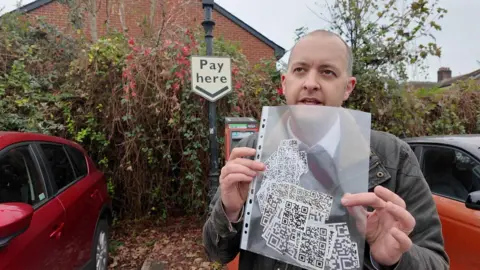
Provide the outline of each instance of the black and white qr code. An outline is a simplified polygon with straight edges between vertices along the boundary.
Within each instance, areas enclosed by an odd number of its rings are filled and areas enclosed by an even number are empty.
[[[285,206],[283,210],[283,213],[281,221],[282,224],[296,229],[301,231],[305,231],[307,222],[309,216],[310,208],[308,205],[304,204],[291,200],[285,200]]]
[[[303,234],[300,241],[298,254],[296,260],[302,264],[306,266],[322,269],[324,269],[327,252],[328,243],[327,242],[327,234],[328,230],[319,228],[318,230],[309,231],[308,233]],[[315,237],[309,237],[313,235]]]
[[[334,228],[336,232],[336,238],[333,244],[332,253],[328,261],[327,269],[336,269],[347,270],[358,269],[360,268],[358,250],[356,242],[351,240],[347,224],[343,223],[338,223],[334,224],[327,224]]]

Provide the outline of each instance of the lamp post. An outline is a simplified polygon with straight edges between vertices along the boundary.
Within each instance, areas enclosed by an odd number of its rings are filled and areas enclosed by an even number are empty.
[[[213,197],[218,187],[218,179],[219,175],[218,170],[218,145],[217,140],[216,117],[216,103],[209,101],[208,105],[209,121],[209,131],[210,153],[210,158],[209,181],[210,186],[209,193],[210,201]],[[207,56],[213,56],[213,29],[215,25],[212,16],[214,4],[214,0],[202,0],[202,6],[204,10],[204,21],[201,23],[205,30],[206,52]]]

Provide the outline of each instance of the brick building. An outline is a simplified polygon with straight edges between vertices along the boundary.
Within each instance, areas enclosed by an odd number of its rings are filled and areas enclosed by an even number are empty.
[[[151,21],[153,25],[157,26],[163,22],[166,14],[170,14],[170,19],[174,18],[176,24],[184,27],[199,26],[203,20],[203,13],[201,0],[171,0],[167,1],[159,0],[95,0],[97,5],[96,22],[97,34],[100,38],[106,31],[107,19],[109,27],[119,30],[127,29],[129,34],[134,37],[141,35],[142,33],[139,23],[146,19]],[[255,63],[264,58],[270,58],[274,57],[278,60],[285,54],[285,50],[281,47],[217,4],[214,5],[213,18],[216,23],[214,30],[214,37],[222,36],[227,40],[239,42],[243,53],[245,54],[250,63]],[[58,26],[62,31],[68,32],[72,27],[69,22],[68,7],[54,0],[38,0],[18,8],[22,11],[34,16],[43,16],[48,23]],[[84,30],[89,34],[89,22],[85,19]]]

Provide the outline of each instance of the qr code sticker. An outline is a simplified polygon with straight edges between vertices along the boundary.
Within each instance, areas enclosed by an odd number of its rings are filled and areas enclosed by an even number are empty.
[[[282,224],[300,231],[306,231],[306,226],[308,219],[310,210],[310,206],[291,200],[285,200],[283,209],[283,213],[281,221]]]
[[[317,221],[321,221],[325,222],[329,217],[333,203],[333,197],[327,194],[306,189],[300,187],[296,187],[296,195],[294,199],[302,203],[306,204],[310,206],[314,209],[312,214],[311,219],[315,219]]]
[[[269,220],[264,227],[262,237],[267,240],[271,236],[268,234],[271,234],[275,225],[280,225],[280,219],[283,212],[284,211],[280,208],[277,208],[276,212],[273,213],[271,218]]]
[[[271,184],[267,187],[267,191],[268,193],[272,193],[275,196],[282,198],[289,198],[289,193],[292,187],[291,186],[293,185],[286,183],[274,183],[276,184]]]
[[[287,253],[287,228],[286,226],[282,226],[277,222],[272,222],[272,227],[271,225],[266,233],[265,231],[265,235],[267,246],[268,246],[280,253],[285,254]]]
[[[298,153],[297,162],[297,170],[302,174],[304,174],[308,172],[308,165],[307,158],[307,154],[305,151],[301,151]]]
[[[282,224],[278,214],[272,218],[270,223],[268,224],[266,229],[262,236],[265,239],[267,246],[282,254],[286,254],[292,257],[296,256],[297,252],[298,240],[298,233],[291,227]]]
[[[263,182],[265,182],[274,181],[275,176],[279,174],[279,169],[280,169],[277,165],[278,156],[277,152],[273,152],[269,157],[264,163],[265,166],[264,175],[265,178]]]
[[[279,197],[278,197],[271,193],[267,193],[265,196],[265,204],[263,208],[263,213],[260,224],[265,227],[270,221],[277,211],[280,205],[282,204],[283,200]]]
[[[263,215],[266,202],[266,195],[268,194],[267,187],[269,184],[267,183],[263,185],[262,185],[256,194],[257,198],[258,205],[262,214]]]
[[[348,225],[345,223],[336,223],[332,224],[326,224],[336,230],[335,241],[334,239],[331,255],[328,259],[327,269],[337,269],[346,270],[357,269],[360,267],[359,262],[359,258],[357,244],[353,241],[351,241],[348,229]]]
[[[324,269],[326,259],[328,243],[328,229],[326,226],[322,228],[320,227],[311,227],[307,228],[307,232],[302,235],[299,246],[298,250],[298,254],[295,259],[301,264],[308,267],[312,267],[320,269]]]
[[[300,176],[306,172],[305,168],[299,165],[299,160],[301,160],[298,148],[299,144],[297,140],[283,140],[280,144],[279,148],[275,153],[275,163],[273,159],[269,165],[269,169],[271,169],[271,172],[269,172],[269,178],[274,179],[276,183],[289,183],[293,184],[298,185],[299,183]]]

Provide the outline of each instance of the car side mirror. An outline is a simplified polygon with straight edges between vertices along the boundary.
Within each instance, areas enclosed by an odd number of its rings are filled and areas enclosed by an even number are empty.
[[[479,191],[471,192],[468,196],[465,203],[466,207],[475,210],[480,210],[480,189]]]
[[[0,206],[0,248],[7,246],[10,241],[14,238],[22,233],[27,230],[30,225],[34,210],[32,206],[28,204],[22,203],[2,203]]]

